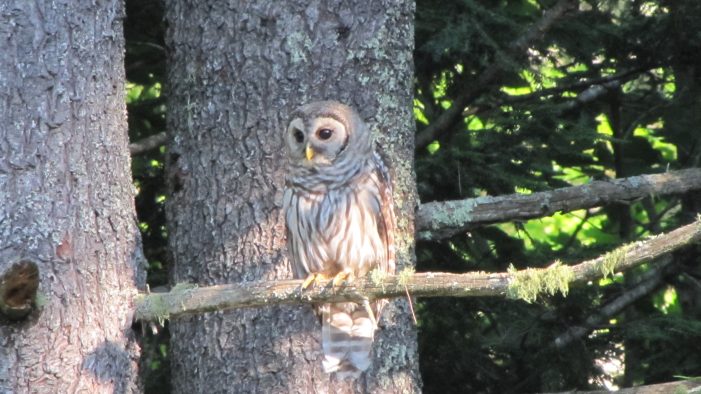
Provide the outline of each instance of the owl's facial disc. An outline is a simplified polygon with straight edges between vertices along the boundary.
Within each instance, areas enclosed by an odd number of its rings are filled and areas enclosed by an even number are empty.
[[[338,156],[346,147],[348,140],[348,135],[345,125],[335,118],[328,116],[321,115],[306,121],[301,118],[296,118],[291,121],[287,131],[287,135],[286,139],[290,157],[294,162],[306,166],[325,166],[332,165]]]
[[[321,115],[315,118],[310,122],[308,130],[308,141],[305,150],[305,156],[309,162],[322,166],[332,165],[346,147],[348,140],[348,134],[345,125],[335,118]]]
[[[322,126],[322,128],[317,129],[315,135],[319,141],[325,141],[330,140],[333,136],[334,130],[330,128],[326,128]],[[315,154],[314,146],[313,148],[311,139],[307,144],[305,150],[305,155],[307,160],[312,161]],[[317,141],[317,145],[321,146],[317,149],[324,150],[326,147],[320,144]]]
[[[304,159],[305,155],[305,148],[308,143],[308,139],[306,135],[306,128],[302,119],[300,118],[296,118],[291,121],[288,127],[286,135],[286,141],[288,150],[288,154],[292,160],[296,162]]]

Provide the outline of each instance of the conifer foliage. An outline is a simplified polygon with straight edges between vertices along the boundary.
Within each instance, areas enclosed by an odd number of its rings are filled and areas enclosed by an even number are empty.
[[[558,0],[417,0],[415,18],[415,96],[417,185],[422,202],[463,199],[481,196],[542,191],[590,182],[699,166],[701,155],[701,5],[697,0],[668,1]],[[674,253],[671,258],[570,289],[569,295],[538,298],[534,303],[498,298],[463,299],[449,298],[422,299],[417,302],[421,371],[426,393],[475,392],[533,392],[620,387],[673,381],[680,376],[693,376],[701,370],[701,352],[694,351],[701,336],[701,258],[697,246]],[[504,272],[509,268],[544,267],[556,262],[573,263],[693,221],[701,210],[700,193],[691,191],[683,195],[655,196],[525,221],[484,226],[441,240],[417,243],[417,271]],[[164,57],[162,6],[160,1],[127,1],[126,31],[129,125],[132,142],[164,132]],[[137,205],[152,288],[167,283],[163,202],[167,198],[163,181],[163,151],[163,147],[133,156],[134,178],[139,191]],[[150,339],[145,349],[147,392],[167,390],[167,342]]]

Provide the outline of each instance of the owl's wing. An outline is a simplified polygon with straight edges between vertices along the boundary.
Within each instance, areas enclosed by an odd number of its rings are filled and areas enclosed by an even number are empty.
[[[374,157],[376,172],[379,185],[381,202],[380,205],[380,217],[377,222],[378,228],[378,232],[383,239],[386,251],[386,260],[380,262],[378,268],[387,273],[395,273],[395,253],[394,234],[396,225],[396,221],[394,213],[393,194],[391,180],[388,169],[379,153],[375,152]]]
[[[326,304],[321,308],[322,314],[322,347],[324,351],[323,369],[328,373],[334,372],[341,378],[349,377],[356,378],[372,364],[372,346],[377,323],[383,308],[388,302],[385,298],[370,302],[370,311],[357,304],[349,303]],[[371,204],[378,232],[385,254],[380,253],[373,269],[377,269],[389,273],[395,273],[395,249],[394,242],[395,220],[393,207],[392,188],[388,170],[379,154],[375,153],[373,158],[374,164],[370,177],[377,187],[378,195],[373,194],[372,200],[379,205]]]
[[[300,279],[305,278],[310,272],[309,264],[306,260],[306,256],[301,249],[297,239],[303,236],[303,232],[301,232],[299,227],[298,197],[290,185],[286,185],[283,197],[283,211],[286,217],[286,229],[287,235],[286,239],[288,251],[290,255],[290,261],[293,273],[295,278]]]

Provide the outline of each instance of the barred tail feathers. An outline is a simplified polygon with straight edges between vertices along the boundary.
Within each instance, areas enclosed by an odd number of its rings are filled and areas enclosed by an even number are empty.
[[[321,307],[322,315],[322,347],[324,354],[323,366],[326,373],[336,372],[338,378],[356,378],[371,365],[371,354],[375,328],[372,320],[368,313],[361,305],[350,303],[343,303],[339,304],[326,304]]]

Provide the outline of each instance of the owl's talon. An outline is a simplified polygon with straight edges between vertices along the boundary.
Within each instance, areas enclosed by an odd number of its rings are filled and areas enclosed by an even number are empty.
[[[321,273],[312,273],[310,274],[309,274],[300,287],[301,290],[304,290],[310,287],[310,286],[314,286],[318,285],[321,281],[325,281],[330,279],[331,278]]]
[[[343,284],[350,284],[352,283],[354,279],[354,275],[352,271],[348,269],[343,269],[345,270],[340,271],[333,279],[332,283],[334,288],[339,287]]]
[[[303,290],[307,289],[310,285],[316,281],[316,274],[315,274],[311,273],[313,274],[308,275],[300,287],[301,290]]]

